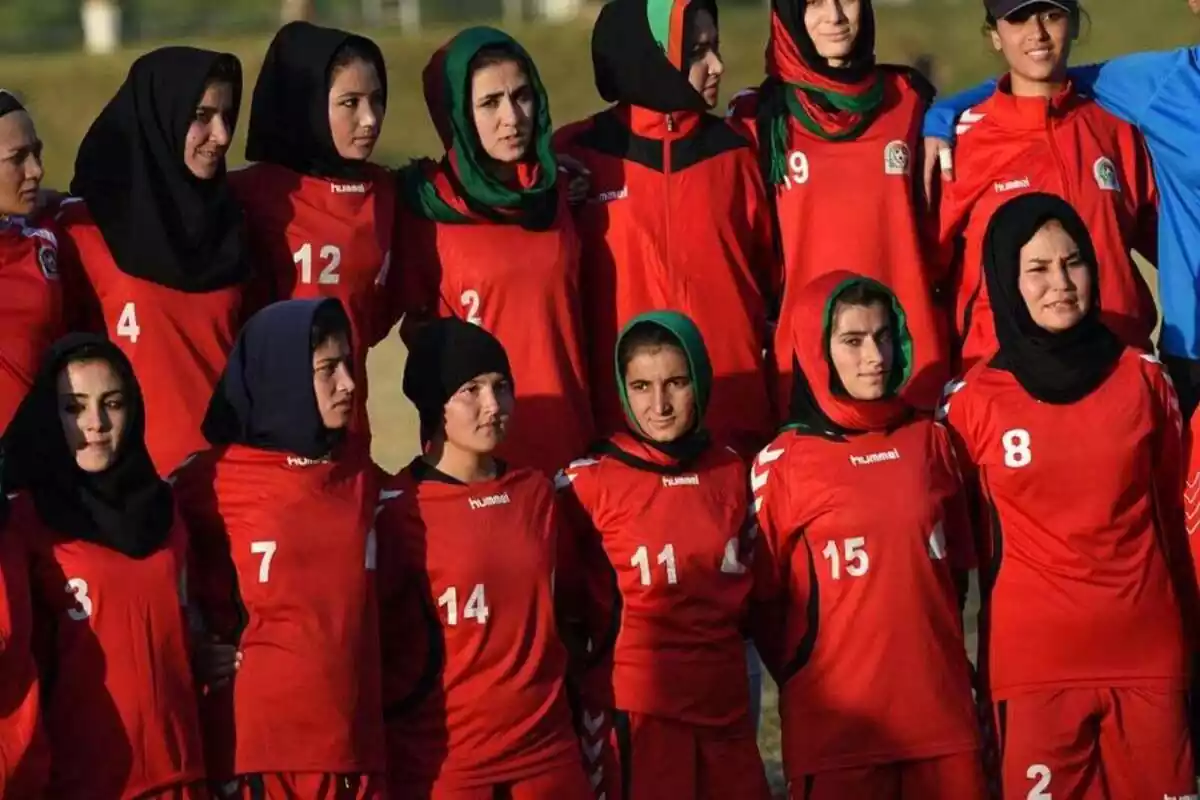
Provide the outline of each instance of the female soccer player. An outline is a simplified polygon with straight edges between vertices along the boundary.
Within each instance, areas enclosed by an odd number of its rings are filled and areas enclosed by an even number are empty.
[[[993,214],[981,251],[1000,350],[950,386],[944,407],[968,483],[980,497],[982,614],[980,636],[980,669],[995,709],[1005,798],[1035,796],[1129,798],[1194,795],[1195,783],[1185,710],[1188,660],[1196,626],[1196,582],[1190,563],[1181,495],[1183,466],[1179,407],[1162,366],[1152,357],[1127,346],[1101,322],[1102,274],[1085,220],[1061,198],[1036,192],[1010,201]]]
[[[756,458],[752,475],[760,536],[754,564],[756,575],[755,642],[779,685],[785,771],[796,795],[816,800],[984,798],[976,718],[960,610],[968,570],[974,567],[974,552],[965,503],[948,432],[902,400],[902,388],[912,374],[914,346],[905,311],[892,291],[869,277],[833,271],[814,280],[799,294],[792,334],[795,379],[788,428]]]
[[[708,112],[715,105],[724,68],[719,55],[716,5],[710,0],[615,0],[604,5],[593,31],[592,52],[597,89],[613,107],[557,132],[555,147],[583,164],[591,172],[591,193],[576,215],[581,239],[585,330],[590,341],[591,390],[601,436],[627,430],[611,363],[617,338],[630,319],[649,310],[674,309],[686,313],[703,332],[713,360],[714,382],[706,423],[715,435],[750,458],[770,437],[776,423],[764,367],[764,350],[768,347],[767,316],[777,281],[766,195],[751,143]]]
[[[388,171],[369,161],[383,126],[387,102],[387,72],[378,46],[368,38],[296,21],[280,28],[270,46],[253,92],[245,158],[255,163],[229,175],[235,193],[245,208],[251,252],[268,285],[263,292],[271,299],[334,297],[340,300],[351,321],[354,377],[357,383],[355,429],[366,433],[366,357],[368,349],[386,336],[395,319],[385,319],[384,288],[389,281],[394,220],[394,180]]]
[[[554,591],[559,529],[551,481],[535,470],[510,467],[493,454],[506,435],[514,404],[514,378],[503,345],[483,328],[452,317],[429,322],[413,339],[404,373],[403,390],[419,410],[424,451],[381,491],[376,521],[379,539],[384,688],[390,794],[413,800],[543,800],[592,800],[591,789],[584,775],[564,686],[567,655],[556,630]]]
[[[1156,259],[1156,193],[1149,158],[1138,132],[1077,92],[1067,77],[1068,59],[1079,29],[1081,10],[1076,0],[987,0],[987,23],[994,48],[1002,54],[1010,69],[990,98],[972,109],[959,139],[955,182],[944,185],[940,206],[940,234],[944,263],[952,263],[955,320],[963,364],[968,367],[992,354],[997,345],[986,282],[981,267],[982,244],[989,220],[999,206],[1016,194],[1046,192],[1062,196],[1076,208],[1094,236],[1102,287],[1101,321],[1131,347],[1147,348],[1158,316],[1150,291],[1129,254],[1133,248],[1152,261]]]
[[[147,444],[159,474],[169,474],[190,454],[206,446],[199,427],[207,401],[245,314],[252,266],[245,254],[243,216],[225,181],[225,157],[236,124],[241,92],[241,66],[233,55],[182,47],[168,47],[145,54],[131,66],[127,79],[90,128],[78,150],[71,190],[76,199],[64,201],[59,217],[65,303],[72,311],[69,328],[104,333],[129,357],[142,384],[147,406]]]
[[[548,99],[533,61],[519,44],[501,31],[482,27],[462,31],[434,55],[424,73],[426,103],[447,152],[440,161],[420,160],[400,172],[404,211],[399,218],[400,235],[405,242],[406,302],[411,314],[403,329],[409,341],[421,322],[435,316],[453,316],[481,326],[497,336],[512,355],[521,409],[498,455],[516,467],[535,467],[552,476],[588,445],[593,429],[582,336],[579,285],[580,247],[550,144],[552,132]]]
[[[27,219],[35,213],[42,176],[42,144],[37,135],[31,116],[13,94],[0,89],[0,327],[0,430],[6,427],[30,386],[45,350],[61,331],[62,298],[58,271],[58,238],[52,230]]]
[[[790,402],[792,328],[802,293],[813,279],[834,269],[847,269],[876,278],[894,289],[907,314],[914,345],[912,378],[902,390],[905,400],[932,411],[950,374],[948,317],[934,297],[939,279],[929,258],[913,154],[920,143],[920,126],[934,89],[914,70],[875,62],[875,21],[872,0],[773,0],[767,56],[767,78],[759,88],[736,97],[730,110],[735,126],[744,126],[757,143],[759,159],[771,192],[777,250],[783,261],[783,292],[774,340],[775,366],[779,374],[775,395],[782,415]]]
[[[205,417],[203,431],[213,446],[176,474],[180,506],[193,534],[191,581],[197,613],[207,636],[222,647],[236,646],[242,659],[232,682],[211,680],[201,706],[210,775],[225,797],[343,799],[379,797],[384,768],[372,518],[378,484],[364,442],[346,434],[355,409],[349,320],[337,299],[282,301],[259,311],[243,329]]]
[[[582,678],[591,700],[583,709],[585,757],[594,758],[596,746],[586,721],[615,716],[617,759],[587,765],[593,774],[624,788],[626,798],[770,798],[751,715],[742,631],[753,579],[743,563],[751,548],[751,521],[744,460],[734,451],[714,441],[703,424],[712,385],[712,370],[703,338],[693,322],[678,312],[652,312],[632,319],[618,341],[616,361],[620,397],[627,414],[628,431],[601,442],[587,458],[572,463],[558,479],[565,513],[578,540],[574,548],[603,611],[592,635],[592,669]]]
[[[183,520],[177,515],[170,486],[159,477],[144,441],[145,409],[131,363],[115,343],[89,334],[73,334],[54,344],[4,438],[6,484],[17,489],[4,538],[19,536],[29,557],[45,727],[50,741],[51,773],[45,797],[96,798],[206,798],[204,761],[189,654],[185,568],[188,539]],[[42,793],[24,794],[10,788],[5,797],[41,797]]]

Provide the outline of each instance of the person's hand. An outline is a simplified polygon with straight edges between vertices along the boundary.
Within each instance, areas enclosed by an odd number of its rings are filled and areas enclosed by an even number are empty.
[[[240,668],[243,660],[243,654],[235,645],[223,644],[215,636],[198,642],[193,657],[193,667],[196,680],[212,689],[219,689],[229,684],[230,680]]]
[[[580,205],[586,201],[588,193],[591,187],[591,172],[582,162],[568,155],[556,154],[559,170],[569,177],[568,188],[568,201],[570,205],[575,206]]]
[[[922,164],[924,201],[927,208],[931,208],[934,201],[934,194],[935,174],[940,171],[941,181],[950,182],[954,181],[953,164],[953,153],[952,144],[946,140],[934,137],[925,137],[924,142]]]

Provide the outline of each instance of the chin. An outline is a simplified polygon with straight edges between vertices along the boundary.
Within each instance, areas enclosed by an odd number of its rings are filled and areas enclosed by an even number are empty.
[[[94,474],[103,472],[112,466],[115,460],[114,456],[110,453],[100,454],[81,453],[77,458],[77,465],[83,472]]]

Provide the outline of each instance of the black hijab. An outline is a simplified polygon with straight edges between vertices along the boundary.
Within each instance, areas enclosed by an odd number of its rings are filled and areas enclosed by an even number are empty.
[[[99,228],[119,269],[129,275],[180,291],[196,293],[209,292],[243,283],[250,276],[242,211],[231,192],[222,169],[213,179],[202,181],[193,176],[183,161],[187,134],[209,77],[216,68],[232,74],[234,121],[241,101],[241,66],[234,55],[186,47],[166,47],[143,55],[133,64],[124,83],[90,127],[78,151],[70,193],[87,200],[88,209]]]
[[[984,242],[983,262],[1000,352],[989,362],[992,367],[1010,372],[1030,395],[1041,401],[1054,404],[1068,404],[1076,402],[1094,391],[1110,374],[1124,349],[1123,344],[1100,320],[1100,294],[1096,252],[1086,225],[1072,206],[1059,197],[1039,192],[1018,197],[1006,203],[991,218]],[[1092,277],[1092,301],[1087,314],[1071,329],[1058,333],[1046,331],[1034,322],[1019,291],[1020,251],[1046,222],[1056,220],[1075,241]]]
[[[326,178],[359,179],[363,174],[368,162],[345,159],[337,153],[329,123],[329,95],[333,63],[340,49],[349,45],[374,63],[387,104],[387,74],[383,56],[377,45],[369,39],[336,29],[321,27],[305,22],[291,22],[278,31],[267,51],[253,94],[246,149],[246,160],[276,164],[305,175]]]
[[[108,340],[91,334],[70,334],[51,346],[29,392],[4,435],[4,488],[29,491],[42,522],[64,535],[101,545],[134,558],[143,558],[161,549],[175,520],[171,487],[158,476],[144,441],[145,409],[140,388],[125,354]],[[88,473],[79,468],[65,438],[59,416],[58,376],[71,363],[105,360],[121,378],[126,416],[123,436],[115,463],[102,473]]]
[[[0,118],[8,114],[17,111],[23,111],[25,108],[14,94],[4,89],[0,89]]]
[[[201,429],[208,441],[215,446],[238,444],[315,459],[328,456],[345,432],[331,430],[323,425],[313,387],[313,351],[330,335],[342,331],[349,337],[350,324],[340,301],[330,298],[289,300],[275,303],[257,312],[241,331],[212,397]]]
[[[692,16],[699,10],[707,10],[717,19],[716,0],[676,0],[668,6],[657,2],[652,6],[645,0],[612,0],[603,6],[594,27],[591,44],[596,87],[602,98],[609,103],[623,103],[663,113],[690,111],[703,113],[709,110],[703,98],[691,85],[683,68],[691,49]],[[653,13],[673,17],[674,10],[685,2],[681,53],[669,53],[667,45],[656,40],[648,14]]]

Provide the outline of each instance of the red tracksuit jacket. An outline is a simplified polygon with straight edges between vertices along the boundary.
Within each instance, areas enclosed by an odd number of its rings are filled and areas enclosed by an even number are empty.
[[[1149,158],[1139,132],[1069,88],[1050,100],[1010,95],[1006,77],[991,98],[962,115],[956,152],[955,181],[944,184],[940,208],[941,260],[951,262],[956,303],[955,321],[964,371],[996,350],[997,344],[982,266],[983,241],[992,215],[1001,205],[1019,194],[1039,191],[1059,195],[1072,204],[1086,223],[1097,250],[1103,322],[1130,346],[1147,349],[1158,316],[1151,294],[1129,252],[1134,248],[1153,261],[1157,256],[1157,195]]]
[[[159,474],[168,475],[192,454],[208,447],[200,428],[214,388],[247,312],[247,286],[234,286],[207,293],[186,293],[131,276],[119,270],[101,233],[82,200],[67,199],[59,210],[60,254],[66,308],[72,310],[68,328],[104,334],[119,346],[132,363],[146,402],[146,443]]]
[[[0,431],[6,428],[17,408],[27,393],[39,367],[45,350],[62,332],[62,296],[58,267],[58,238],[52,229],[15,218],[0,221]]]
[[[847,270],[879,280],[894,291],[905,310],[914,345],[913,379],[905,386],[904,398],[917,407],[933,410],[950,375],[949,314],[934,298],[935,289],[943,280],[930,246],[933,236],[921,220],[914,154],[921,145],[921,127],[927,100],[904,71],[882,69],[885,91],[884,105],[873,123],[856,140],[827,141],[811,133],[795,120],[788,118],[788,176],[783,185],[774,187],[780,246],[784,260],[782,297],[774,340],[778,409],[788,409],[792,379],[792,317],[799,312],[799,292],[815,278],[832,270]],[[733,124],[757,141],[757,92],[750,90],[735,98],[730,108]]]
[[[541,473],[514,468],[486,483],[464,485],[436,472],[417,460],[388,483],[381,495],[378,518],[384,677],[390,791],[401,797],[434,781],[448,789],[476,789],[528,778],[581,761],[564,689],[566,653],[556,631],[553,598],[558,526],[552,484]]]
[[[556,223],[544,233],[481,219],[473,224],[436,223],[403,210],[399,217],[399,236],[405,242],[403,290],[393,307],[406,307],[416,322],[424,318],[453,316],[484,327],[503,343],[511,362],[518,401],[508,435],[497,455],[516,467],[534,467],[551,477],[592,442],[593,428],[580,303],[580,243],[562,191]],[[439,194],[461,213],[471,214],[438,165],[429,164]],[[417,326],[404,326],[406,338]]]
[[[749,699],[742,628],[751,590],[751,576],[743,561],[749,558],[751,533],[745,463],[735,451],[714,444],[691,469],[680,470],[664,455],[624,433],[607,441],[595,457],[574,461],[558,478],[561,503],[594,598],[601,599],[607,618],[593,637],[593,652],[606,655],[602,679],[609,706],[701,726],[732,726],[747,723]],[[614,570],[619,597],[612,596]]]
[[[230,186],[245,210],[250,251],[264,283],[256,292],[264,303],[295,298],[337,297],[350,317],[354,342],[357,416],[354,429],[366,431],[367,370],[367,350],[382,340],[400,317],[389,317],[385,305],[386,287],[392,275],[392,247],[395,194],[393,176],[385,169],[371,164],[368,179],[356,182],[309,177],[275,164],[256,163],[228,174]]]
[[[375,546],[372,518],[378,490],[375,470],[360,442],[345,442],[340,458],[317,461],[235,445],[202,454],[178,472],[175,491],[193,534],[191,565],[193,599],[209,633],[239,645],[245,660],[230,686],[209,691],[202,704],[210,778],[227,781],[233,775],[285,772],[357,774],[384,772],[375,583]]]
[[[974,555],[967,514],[949,435],[943,426],[918,418],[889,432],[871,432],[839,440],[787,430],[757,456],[751,476],[760,531],[754,564],[756,582],[755,637],[765,662],[779,681],[785,770],[789,777],[974,751],[979,743],[961,618],[952,573],[974,567]]]
[[[106,800],[135,798],[206,778],[188,644],[186,556],[188,533],[178,516],[164,548],[143,559],[135,559],[93,543],[66,538],[41,523],[29,494],[14,499],[7,533],[21,536],[28,548],[38,641],[42,643],[44,719],[51,747],[51,778],[46,797]]]
[[[753,147],[748,139],[711,115],[682,112],[668,115],[628,106],[617,106],[557,132],[555,149],[582,161],[591,172],[589,200],[575,213],[583,252],[582,292],[585,326],[590,343],[591,387],[599,435],[616,434],[626,429],[612,366],[618,335],[630,318],[655,309],[673,309],[689,315],[701,329],[714,367],[714,386],[705,422],[715,435],[749,457],[770,437],[776,423],[763,364],[768,343],[767,309],[778,281],[766,195]]]
[[[981,668],[989,679],[993,700],[1003,700],[1020,693],[1072,687],[1140,687],[1168,691],[1186,688],[1187,652],[1181,615],[1181,598],[1195,597],[1195,577],[1189,566],[1182,496],[1183,450],[1178,402],[1160,363],[1129,348],[1110,377],[1094,392],[1076,403],[1060,406],[1035,401],[1010,374],[982,362],[949,387],[943,411],[953,431],[965,478],[979,495],[983,540],[980,579],[983,602],[980,636]]]
[[[0,531],[0,797],[27,798],[42,798],[49,775],[50,754],[41,719],[39,674],[33,651],[33,617],[28,555],[25,541],[18,531],[6,528]]]

